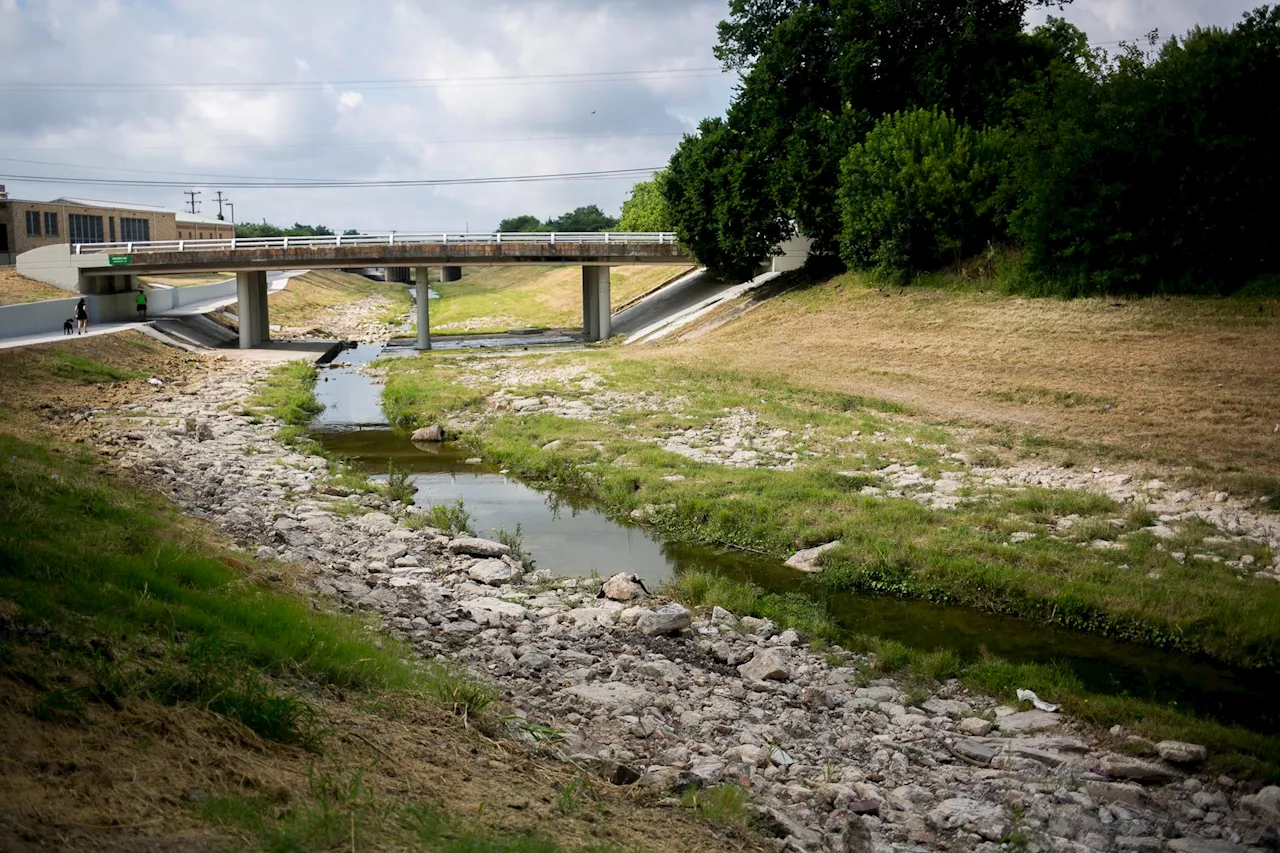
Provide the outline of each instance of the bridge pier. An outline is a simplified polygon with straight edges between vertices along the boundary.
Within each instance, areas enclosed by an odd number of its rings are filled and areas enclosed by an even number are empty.
[[[239,349],[248,349],[264,344],[270,340],[267,299],[268,291],[265,271],[245,271],[236,273],[237,285],[237,306],[239,330]]]
[[[611,336],[610,268],[606,266],[582,266],[583,305],[583,340],[589,342],[603,341]]]
[[[429,292],[428,277],[429,267],[418,267],[416,271],[417,293],[417,349],[423,351],[431,349],[431,344],[429,328]]]
[[[461,266],[442,266],[441,271],[440,282],[452,282],[459,281],[462,276],[462,270]]]

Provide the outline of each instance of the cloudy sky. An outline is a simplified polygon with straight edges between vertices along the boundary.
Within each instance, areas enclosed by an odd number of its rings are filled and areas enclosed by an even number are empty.
[[[13,197],[41,199],[63,196],[135,201],[180,208],[183,188],[201,190],[200,214],[215,214],[217,189],[233,202],[236,220],[319,223],[363,230],[489,230],[505,217],[529,212],[544,218],[592,202],[615,214],[636,177],[465,186],[284,189],[230,188],[232,180],[289,178],[399,181],[592,172],[662,166],[682,134],[704,117],[724,112],[734,79],[718,72],[711,50],[726,0],[489,0],[483,3],[399,0],[0,0],[0,175],[182,182],[183,187],[89,186],[1,177]],[[1059,13],[1086,29],[1094,43],[1108,45],[1158,29],[1164,38],[1200,23],[1229,25],[1258,3],[1241,0],[1079,0]]]

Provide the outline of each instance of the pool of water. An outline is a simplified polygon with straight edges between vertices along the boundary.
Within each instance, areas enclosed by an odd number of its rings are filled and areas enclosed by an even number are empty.
[[[499,529],[519,530],[537,565],[559,574],[583,576],[635,572],[652,589],[672,575],[697,569],[756,583],[770,592],[799,592],[820,600],[841,629],[893,639],[920,650],[951,649],[969,661],[987,653],[1015,662],[1063,663],[1094,693],[1122,693],[1177,705],[1222,720],[1274,732],[1280,720],[1267,698],[1280,694],[1280,680],[1274,674],[1236,671],[1187,656],[965,608],[883,597],[831,592],[768,557],[694,544],[665,542],[650,535],[650,530],[612,519],[589,504],[533,488],[488,465],[468,461],[466,450],[454,444],[416,445],[387,425],[380,406],[380,386],[357,368],[378,356],[379,347],[362,347],[341,354],[331,368],[323,370],[315,392],[326,408],[316,421],[314,436],[331,454],[360,462],[372,475],[387,471],[389,462],[410,473],[418,506],[463,501],[478,535],[494,537]]]

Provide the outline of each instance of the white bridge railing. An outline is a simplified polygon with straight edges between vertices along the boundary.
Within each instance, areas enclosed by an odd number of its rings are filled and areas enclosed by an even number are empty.
[[[673,245],[677,243],[676,234],[669,232],[634,233],[586,232],[563,233],[543,232],[508,232],[473,234],[457,233],[390,233],[384,234],[275,237],[97,243],[82,243],[73,246],[73,254],[112,252],[128,254],[198,251],[240,251],[268,249],[306,249],[354,246],[474,245],[627,245],[644,244]]]

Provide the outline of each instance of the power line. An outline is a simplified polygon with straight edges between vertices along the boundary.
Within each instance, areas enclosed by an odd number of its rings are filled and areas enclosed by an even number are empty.
[[[254,181],[222,181],[218,185],[229,188],[255,189],[344,188],[386,188],[531,183],[535,182],[625,179],[644,178],[660,170],[663,166],[609,170],[548,174],[461,178],[393,180],[385,179],[353,179],[349,180],[295,179],[288,178]],[[181,187],[189,185],[189,181],[132,180],[59,176],[39,176],[0,174],[1,179],[39,183],[60,183],[82,185],[128,187]]]
[[[145,151],[208,149],[274,149],[321,147],[325,148],[350,147],[394,147],[414,145],[458,145],[499,144],[511,142],[625,139],[633,139],[682,136],[689,131],[626,134],[621,133],[508,137],[479,137],[455,139],[410,139],[355,142],[336,142],[326,141],[326,137],[309,137],[301,138],[315,141],[284,141],[276,143],[212,144],[195,144],[164,146],[146,146],[129,144],[127,149],[104,149],[101,145],[80,147],[61,147],[51,148],[47,146],[15,147],[5,147],[6,152],[25,152],[29,151],[64,152],[118,150],[122,152]]]
[[[507,75],[460,77],[357,79],[313,81],[264,81],[182,82],[148,81],[128,82],[84,81],[0,83],[1,91],[100,93],[114,92],[123,93],[190,92],[305,91],[344,87],[358,87],[366,89],[391,89],[504,86],[552,85],[702,78],[734,73],[717,66],[702,67],[529,75]]]

